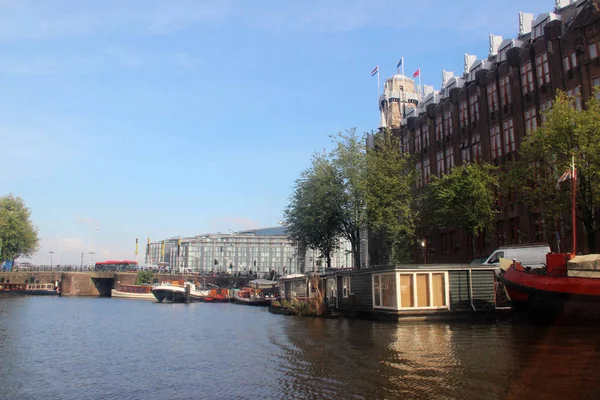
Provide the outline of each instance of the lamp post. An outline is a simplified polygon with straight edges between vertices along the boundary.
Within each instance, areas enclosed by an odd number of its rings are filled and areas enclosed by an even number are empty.
[[[53,257],[54,251],[49,251],[49,253],[51,257],[51,271],[53,267]]]
[[[82,269],[83,265],[84,256],[84,252],[82,252],[81,255],[81,260],[80,269]]]
[[[424,258],[424,264],[428,263],[427,262],[427,240],[425,237],[421,243],[422,248],[423,246]]]
[[[101,229],[99,228],[94,228],[96,229],[92,230],[91,241],[91,248],[89,253],[90,257],[89,265],[91,269],[92,265],[93,267],[93,263],[94,245],[94,237],[95,231],[99,231]]]

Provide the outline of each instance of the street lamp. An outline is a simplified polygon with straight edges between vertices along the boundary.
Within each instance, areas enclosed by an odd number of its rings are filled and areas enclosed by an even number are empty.
[[[91,243],[91,249],[89,253],[90,255],[90,263],[89,261],[90,269],[93,265],[93,257],[92,257],[94,253],[94,237],[95,231],[99,231],[101,229],[99,228],[94,228],[96,229],[92,230]]]
[[[53,267],[53,257],[54,251],[49,251],[49,253],[51,257],[51,270]]]
[[[421,243],[422,248],[423,246],[424,258],[424,264],[428,263],[427,262],[427,240],[425,237]]]

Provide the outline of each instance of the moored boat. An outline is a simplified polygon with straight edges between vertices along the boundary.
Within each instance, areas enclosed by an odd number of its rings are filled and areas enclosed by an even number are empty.
[[[159,303],[165,302],[182,303],[186,302],[185,286],[179,282],[161,282],[161,283],[153,285],[151,291],[153,295]]]
[[[4,282],[0,284],[0,294],[10,294],[33,295],[60,295],[60,290],[59,286],[57,282],[51,283],[22,283],[24,284],[16,283],[10,283]]]
[[[229,289],[223,288],[213,288],[207,291],[209,292],[203,297],[201,301],[206,302],[219,302],[223,303],[233,301],[232,293]]]
[[[262,289],[245,288],[241,290],[234,293],[234,301],[239,304],[253,305],[258,306],[271,306],[272,301],[276,299],[275,295],[270,293],[264,293]]]
[[[547,254],[547,263],[545,268],[539,269],[533,269],[525,268],[514,261],[497,279],[505,286],[516,310],[525,310],[534,322],[553,322],[559,319],[566,320],[600,320],[600,255],[574,256],[561,253]]]
[[[127,285],[121,284],[118,289],[111,289],[111,297],[122,298],[134,299],[153,300],[156,298],[152,292],[152,285]]]

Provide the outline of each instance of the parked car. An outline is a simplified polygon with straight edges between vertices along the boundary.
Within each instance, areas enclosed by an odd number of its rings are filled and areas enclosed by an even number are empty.
[[[518,261],[523,266],[534,268],[540,268],[546,266],[546,255],[552,252],[548,244],[538,244],[536,245],[527,245],[507,246],[501,247],[492,253],[484,263],[490,265],[499,265],[500,259],[501,258]]]

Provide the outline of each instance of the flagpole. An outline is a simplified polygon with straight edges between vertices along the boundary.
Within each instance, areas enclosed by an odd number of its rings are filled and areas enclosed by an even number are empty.
[[[401,65],[402,69],[402,74],[404,77],[404,61],[403,56],[401,59],[402,63]]]
[[[576,255],[576,198],[576,180],[577,180],[576,176],[574,156],[574,152],[572,155],[572,168],[571,172],[572,194],[572,239],[573,243],[572,252],[572,258]]]
[[[378,64],[377,69],[378,86],[378,98],[379,100],[380,90],[380,73],[379,66]]]
[[[419,70],[419,98],[421,102],[422,99],[422,85],[421,78],[420,67]]]

